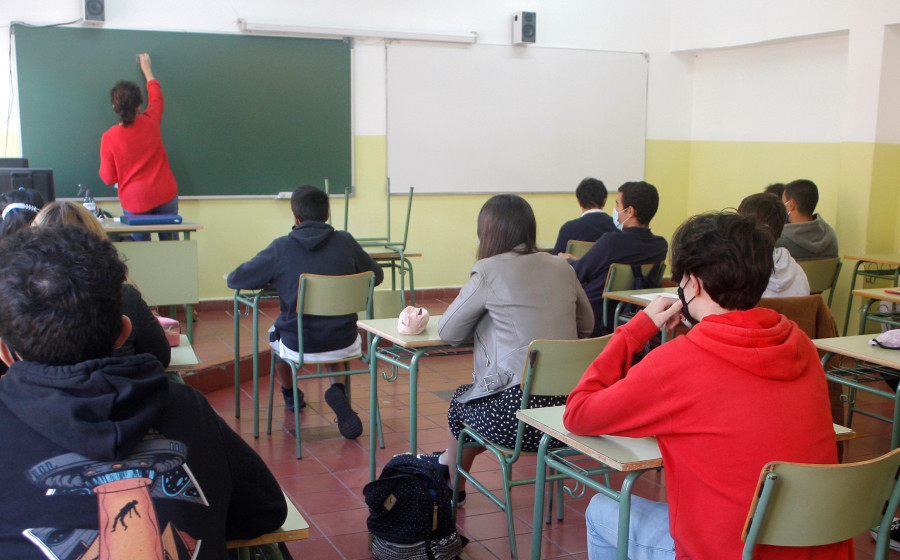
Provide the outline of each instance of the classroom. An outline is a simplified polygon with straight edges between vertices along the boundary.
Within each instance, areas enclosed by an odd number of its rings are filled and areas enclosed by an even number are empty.
[[[463,286],[476,257],[476,215],[491,193],[421,194],[416,185],[392,185],[393,195],[388,195],[388,115],[386,49],[390,39],[368,36],[382,30],[430,35],[476,33],[478,45],[646,53],[648,68],[643,178],[660,189],[660,207],[651,227],[668,240],[681,222],[697,213],[736,207],[743,198],[770,184],[808,177],[819,186],[818,213],[836,230],[842,254],[900,252],[900,18],[900,2],[877,0],[863,3],[810,0],[666,0],[480,1],[344,0],[204,0],[200,2],[108,0],[103,29],[157,31],[241,35],[240,20],[262,24],[351,30],[353,196],[349,198],[349,231],[358,238],[384,235],[389,204],[392,238],[402,235],[407,186],[417,187],[409,227],[408,248],[423,255],[414,261],[416,290],[439,290]],[[298,186],[288,176],[264,198],[182,197],[179,211],[185,220],[204,225],[197,234],[200,301],[231,301],[233,294],[222,277],[274,239],[286,233],[292,222],[289,201],[275,199],[275,194]],[[536,210],[538,243],[551,244],[560,225],[580,213],[573,195],[576,181],[523,195]],[[11,56],[0,58],[0,75],[11,77],[0,88],[0,106],[8,108],[0,140],[0,157],[23,157],[15,63],[15,40],[5,32],[0,47]],[[47,27],[82,18],[82,2],[0,0],[4,21]],[[524,9],[539,16],[535,46],[511,46],[511,16]],[[831,307],[839,321],[846,310],[850,279],[846,262]],[[334,196],[331,203],[335,227],[343,227],[344,197]],[[99,205],[116,216],[122,213],[116,199],[100,200]],[[165,61],[153,61],[158,78],[165,89]],[[604,169],[582,169],[576,175],[604,178]],[[53,167],[53,162],[33,161],[32,167]],[[57,197],[75,197],[65,191],[57,184]],[[853,313],[849,332],[856,332],[857,318]],[[84,183],[100,183],[96,175],[84,178]],[[512,159],[516,154],[498,153],[497,159]],[[58,92],[60,104],[66,104],[65,91]],[[167,96],[167,107],[179,101]]]

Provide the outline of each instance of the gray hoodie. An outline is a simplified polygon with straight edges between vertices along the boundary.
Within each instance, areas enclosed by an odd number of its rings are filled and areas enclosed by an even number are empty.
[[[808,260],[833,258],[838,256],[838,242],[834,230],[816,213],[811,222],[786,223],[782,233],[775,246],[786,248],[795,260]]]

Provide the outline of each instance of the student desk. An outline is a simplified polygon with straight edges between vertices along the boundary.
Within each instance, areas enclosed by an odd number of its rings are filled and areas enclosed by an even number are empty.
[[[890,312],[884,313],[877,311],[873,313],[869,312],[873,304],[880,301],[884,301],[894,304],[900,304],[900,294],[895,294],[887,293],[886,290],[896,288],[875,288],[871,289],[854,289],[851,294],[862,298],[863,304],[860,310],[860,323],[859,330],[860,334],[864,334],[867,321],[872,321],[890,325],[894,328],[900,328],[900,317],[895,313]]]
[[[412,263],[409,259],[414,258],[421,257],[423,253],[417,252],[405,252],[400,246],[384,245],[367,245],[364,241],[361,244],[369,255],[383,268],[390,268],[391,272],[391,289],[396,290],[396,272],[399,271],[400,277],[400,291],[405,292],[405,274],[409,274],[410,305],[415,305],[414,283]]]
[[[892,285],[896,287],[900,281],[900,254],[882,253],[884,254],[868,254],[844,255],[844,259],[856,261],[853,271],[850,284],[850,293],[848,298],[846,315],[842,333],[846,337],[852,307],[852,303],[857,277],[861,276],[867,279],[880,279],[892,281]]]
[[[170,377],[177,382],[183,382],[182,373],[196,370],[199,366],[199,361],[186,335],[181,334],[179,346],[171,347],[171,356],[169,365],[165,370]]]
[[[188,340],[193,341],[193,304],[199,303],[197,240],[190,240],[190,234],[203,228],[200,224],[185,222],[178,224],[144,225],[135,226],[109,221],[104,224],[104,229],[110,234],[126,235],[138,232],[175,232],[183,234],[183,239],[168,241],[153,240],[145,242],[116,242],[115,245],[119,253],[128,266],[130,278],[140,290],[145,301],[152,306],[185,305]]]
[[[261,301],[279,298],[277,291],[272,287],[267,287],[260,290],[235,290],[233,307],[234,329],[234,365],[235,387],[235,417],[240,418],[240,318],[252,314],[252,343],[253,349],[252,356],[254,413],[253,417],[254,437],[259,437],[259,341],[259,306]],[[247,311],[241,312],[241,304],[247,305]]]
[[[822,359],[823,367],[835,354],[859,360],[856,366],[848,367],[837,367],[826,371],[826,377],[830,380],[846,386],[850,389],[848,425],[851,425],[853,412],[857,412],[893,424],[891,443],[891,449],[897,448],[900,443],[900,393],[873,388],[871,382],[880,381],[883,374],[895,376],[900,374],[900,351],[885,349],[869,344],[874,335],[856,335],[858,336],[841,337],[813,340],[814,346],[825,353]],[[857,389],[895,401],[894,402],[893,418],[887,418],[855,407]]]
[[[378,409],[377,402],[377,382],[378,378],[377,365],[378,360],[393,365],[394,371],[392,375],[381,374],[386,381],[391,382],[397,380],[396,367],[409,371],[410,385],[410,453],[417,454],[417,399],[418,365],[420,358],[430,352],[433,356],[436,352],[451,353],[450,349],[454,347],[440,339],[437,330],[441,316],[431,316],[425,330],[420,335],[403,335],[398,332],[398,318],[362,320],[357,322],[358,326],[371,335],[368,342],[370,374],[370,412],[374,415]],[[369,435],[370,453],[370,481],[375,480],[375,436],[374,422]],[[379,347],[379,343],[382,339],[390,341],[394,347]]]
[[[661,453],[654,437],[634,438],[614,436],[577,436],[570,433],[563,425],[562,418],[566,406],[557,406],[535,409],[524,409],[516,412],[517,418],[543,432],[537,455],[534,511],[531,559],[536,560],[540,559],[546,477],[547,466],[615,500],[620,503],[617,555],[620,560],[627,559],[628,531],[630,520],[630,501],[634,483],[643,473],[663,466]],[[548,453],[548,446],[554,438],[575,450],[618,471],[627,473],[619,492],[589,477],[571,461],[556,456],[551,449]]]
[[[656,288],[605,292],[603,295],[604,298],[617,302],[613,318],[614,329],[617,324],[620,315],[627,304],[632,304],[642,307],[646,307],[651,302],[653,298],[647,297],[656,294],[660,294],[668,296],[674,296],[677,292],[677,288],[672,287],[668,288]],[[661,342],[666,342],[668,334],[664,328],[660,328]]]
[[[288,512],[286,520],[280,528],[252,539],[237,540],[230,540],[226,542],[227,548],[232,549],[306,539],[309,537],[309,525],[290,498],[285,493],[284,497],[287,504]]]
[[[618,436],[579,436],[571,434],[564,426],[562,421],[565,405],[543,408],[518,410],[516,414],[517,418],[543,432],[537,456],[531,560],[539,560],[541,556],[542,523],[547,466],[619,502],[617,557],[622,560],[627,559],[628,533],[630,521],[630,501],[634,483],[643,473],[663,466],[661,453],[655,437],[634,438]],[[551,439],[556,439],[575,450],[618,471],[627,473],[619,492],[591,478],[571,461],[556,455],[553,450],[547,451]],[[837,442],[853,438],[856,434],[853,430],[833,423]]]

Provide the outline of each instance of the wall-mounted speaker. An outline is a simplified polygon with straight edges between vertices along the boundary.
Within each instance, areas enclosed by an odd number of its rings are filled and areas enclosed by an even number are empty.
[[[536,12],[521,11],[516,13],[513,18],[513,44],[530,44],[536,42]]]
[[[105,20],[105,0],[84,0],[84,14],[83,18],[86,23],[103,23]]]

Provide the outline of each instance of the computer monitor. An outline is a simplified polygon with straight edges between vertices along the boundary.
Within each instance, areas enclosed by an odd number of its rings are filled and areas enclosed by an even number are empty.
[[[55,200],[55,192],[52,169],[46,168],[0,168],[0,192],[6,192],[18,189],[20,187],[31,188],[36,190],[41,194],[46,204]]]
[[[27,158],[0,158],[0,168],[29,168],[29,163]]]

